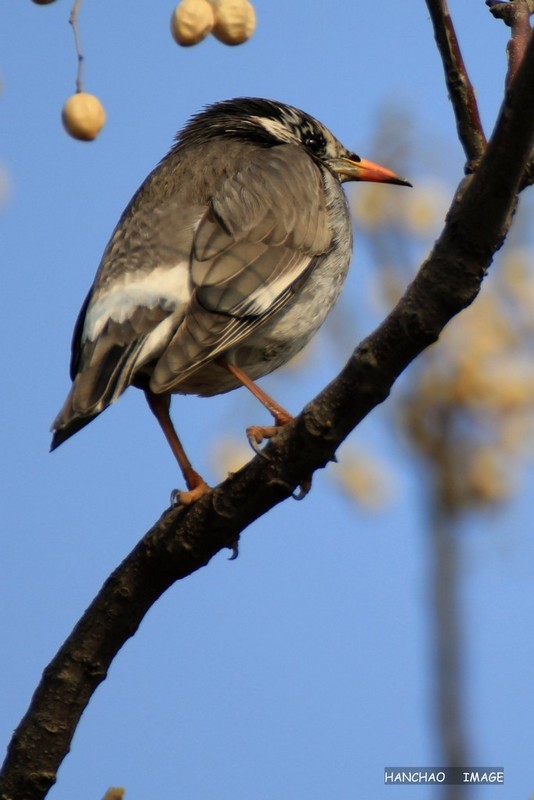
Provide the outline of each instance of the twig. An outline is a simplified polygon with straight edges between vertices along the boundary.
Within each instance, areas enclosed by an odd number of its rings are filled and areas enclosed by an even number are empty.
[[[75,44],[77,60],[76,91],[79,93],[83,91],[83,70],[84,56],[82,51],[78,23],[78,16],[81,6],[82,0],[75,0],[69,18],[69,23],[72,28]]]
[[[486,4],[495,18],[502,19],[511,30],[511,37],[507,45],[508,65],[506,80],[506,88],[509,89],[523,57],[531,34],[530,17],[534,12],[534,0],[511,0],[511,2],[503,2],[499,0],[486,0]]]
[[[503,20],[507,26],[511,28],[511,37],[507,44],[508,68],[505,83],[507,90],[511,89],[514,78],[520,65],[532,34],[529,17],[534,13],[534,0],[511,0],[511,2],[501,2],[501,0],[486,0],[486,4],[495,18]],[[534,151],[525,170],[522,186],[524,188],[534,183]]]
[[[486,148],[486,141],[479,113],[474,90],[468,76],[446,0],[426,0],[433,26],[435,39],[443,64],[446,82],[456,120],[458,135],[467,159],[466,174],[474,171]]]

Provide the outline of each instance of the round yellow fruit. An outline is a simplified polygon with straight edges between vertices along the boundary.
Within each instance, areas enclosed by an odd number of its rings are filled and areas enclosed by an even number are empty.
[[[256,21],[254,8],[248,0],[212,0],[215,16],[215,25],[213,29],[213,35],[225,44],[234,45],[242,43],[250,38],[254,32]]]
[[[106,120],[106,113],[100,101],[96,96],[83,92],[78,92],[67,99],[62,110],[62,118],[63,124],[67,132],[74,138],[85,141],[89,141],[94,140],[104,125]]]
[[[171,17],[171,31],[174,38],[177,43],[183,46],[191,46],[201,41],[209,34],[215,23],[213,10],[208,0],[183,0],[175,8]]]

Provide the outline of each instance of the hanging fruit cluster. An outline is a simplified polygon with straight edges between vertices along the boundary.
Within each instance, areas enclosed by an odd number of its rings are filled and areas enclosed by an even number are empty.
[[[254,32],[256,21],[254,8],[250,0],[181,0],[174,10],[171,17],[171,32],[177,43],[183,46],[190,46],[198,43],[211,33],[220,41],[229,45],[238,45],[249,39]],[[62,110],[62,122],[67,133],[74,138],[83,141],[93,141],[106,123],[106,113],[102,104],[98,97],[83,90],[82,69],[84,58],[81,51],[77,21],[81,0],[74,0],[69,20],[73,30],[78,61],[78,69],[76,83],[76,92],[67,99]],[[38,5],[50,5],[55,0],[31,0]]]
[[[255,13],[253,5],[247,0],[181,0],[174,10],[171,19],[171,32],[177,43],[183,46],[190,46],[202,41],[210,32],[222,42],[229,45],[235,45],[243,43],[251,37],[255,28]]]

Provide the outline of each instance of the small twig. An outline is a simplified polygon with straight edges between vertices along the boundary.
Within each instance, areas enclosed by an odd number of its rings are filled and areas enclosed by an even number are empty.
[[[467,159],[466,173],[473,172],[486,148],[486,141],[479,113],[474,90],[466,70],[446,0],[426,0],[433,26],[436,43],[442,59],[448,91],[455,115],[458,134]]]
[[[507,26],[511,28],[511,37],[507,45],[508,65],[506,80],[506,89],[510,87],[519,66],[522,60],[531,34],[530,17],[534,12],[534,0],[512,0],[506,3],[499,0],[486,0],[486,4],[494,17],[503,20]]]
[[[69,23],[72,27],[74,38],[77,57],[76,91],[79,93],[83,91],[83,68],[84,56],[82,51],[78,25],[78,16],[82,0],[75,0],[69,18]]]
[[[506,3],[499,0],[486,0],[486,4],[494,17],[503,20],[506,25],[511,28],[511,37],[507,44],[508,67],[505,84],[507,91],[511,87],[513,80],[522,61],[529,41],[532,34],[532,30],[529,17],[534,13],[534,0],[512,0]],[[534,183],[534,151],[529,162],[526,167],[522,187],[523,188]]]

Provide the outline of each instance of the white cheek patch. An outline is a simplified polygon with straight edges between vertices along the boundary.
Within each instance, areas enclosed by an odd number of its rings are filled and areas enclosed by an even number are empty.
[[[109,320],[119,323],[124,323],[137,308],[145,308],[150,309],[160,306],[172,312],[189,303],[192,291],[190,279],[189,265],[184,262],[174,267],[159,267],[148,273],[133,273],[125,275],[118,281],[112,284],[107,291],[90,304],[85,319],[82,341],[94,341],[100,334]]]

